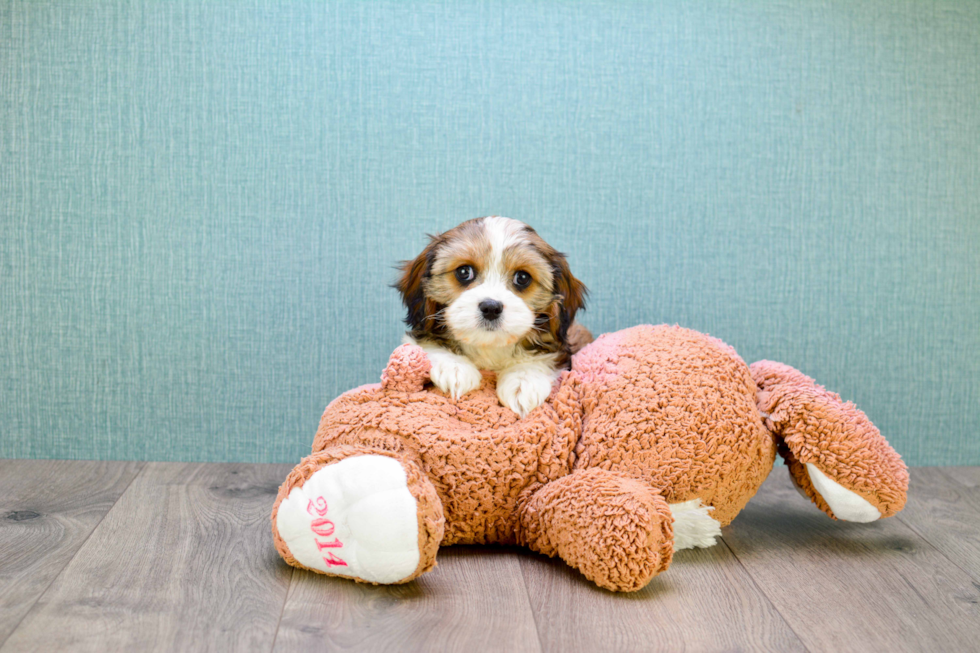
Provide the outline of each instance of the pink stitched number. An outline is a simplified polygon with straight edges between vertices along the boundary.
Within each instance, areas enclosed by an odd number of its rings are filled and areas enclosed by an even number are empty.
[[[311,529],[314,534],[321,537],[329,537],[334,533],[335,527],[332,521],[325,518],[328,508],[327,501],[321,496],[309,501],[307,511],[312,517],[315,513],[320,516],[311,522]],[[322,556],[325,563],[329,566],[347,566],[346,562],[329,550]],[[338,538],[331,542],[324,542],[314,539],[319,551],[332,548],[342,548],[343,544]]]
[[[318,540],[314,540],[320,551],[326,548],[342,548],[343,544],[337,539],[332,542],[322,542]]]
[[[317,535],[327,537],[333,534],[335,529],[334,524],[329,520],[324,518],[314,519],[311,525],[311,530]]]
[[[314,501],[310,500],[307,507],[307,510],[310,515],[314,515],[314,509],[318,515],[322,517],[327,513],[328,507],[324,498],[321,496],[316,498],[316,505],[314,505]]]

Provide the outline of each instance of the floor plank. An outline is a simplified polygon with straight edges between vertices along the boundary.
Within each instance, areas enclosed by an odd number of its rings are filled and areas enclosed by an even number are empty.
[[[599,589],[561,562],[516,548],[454,547],[441,551],[438,569],[405,586],[374,587],[293,570],[280,561],[272,546],[268,517],[278,485],[290,470],[288,465],[144,464],[52,461],[0,461],[0,636],[0,651],[71,650],[442,650],[812,650],[972,650],[980,634],[980,468],[913,469],[909,504],[898,517],[866,525],[833,522],[797,495],[780,468],[724,534],[724,542],[713,549],[679,552],[672,567],[638,594],[614,594]]]
[[[89,536],[141,469],[143,463],[123,462],[22,460],[0,460],[0,643],[1,645]]]
[[[439,551],[437,568],[411,583],[393,586],[373,586],[296,570],[283,614],[275,647],[276,651],[316,650],[361,651],[539,651],[540,647],[517,557],[512,550],[483,547],[450,547]]]
[[[279,563],[271,541],[269,513],[279,484],[289,471],[289,465],[148,463],[70,562],[7,640],[1,651],[76,650],[190,651],[199,650],[269,650],[273,645],[277,621],[289,586],[289,572]]]
[[[724,531],[725,540],[752,577],[811,651],[899,651],[930,650],[955,651],[974,650],[980,637],[980,588],[942,553],[899,520],[892,518],[869,524],[833,522],[797,494],[786,475],[777,470],[743,512]]]
[[[980,500],[980,466],[972,467],[946,467],[940,468],[944,474],[971,490],[970,497]]]
[[[644,589],[635,593],[614,593],[599,588],[559,560],[526,552],[522,555],[521,564],[542,642],[546,651],[589,651],[604,650],[627,651],[731,651],[735,650],[804,651],[802,644],[724,544],[715,547],[678,552],[670,568],[656,578]]]
[[[948,476],[943,469],[935,468],[912,468],[908,504],[896,517],[921,536],[980,584],[980,494],[972,497],[973,491]]]

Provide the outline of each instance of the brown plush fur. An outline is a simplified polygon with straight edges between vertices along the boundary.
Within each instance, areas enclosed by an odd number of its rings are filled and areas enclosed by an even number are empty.
[[[603,336],[576,356],[575,369],[583,381],[583,402],[590,416],[576,447],[576,468],[598,467],[637,477],[658,488],[670,504],[698,498],[714,509],[711,516],[725,526],[739,512],[771,470],[776,451],[774,439],[765,426],[755,404],[755,385],[747,366],[732,349],[719,340],[682,328],[639,326]]]
[[[836,519],[831,509],[813,487],[805,468],[805,463],[814,463],[833,480],[874,504],[885,517],[895,514],[904,507],[909,478],[906,466],[863,412],[817,384],[813,380],[789,366],[769,361],[759,361],[750,367],[760,391],[758,400],[760,409],[768,414],[767,425],[781,440],[780,453],[785,460],[795,484],[824,512]]]
[[[750,368],[722,341],[679,327],[641,326],[602,336],[573,357],[572,371],[563,373],[548,400],[522,420],[496,401],[493,373],[485,373],[481,388],[456,400],[427,385],[429,361],[419,347],[404,345],[394,352],[380,384],[359,387],[339,397],[325,409],[310,455],[282,485],[272,516],[277,549],[288,563],[298,565],[274,528],[280,502],[316,470],[353,454],[376,453],[401,460],[418,507],[420,565],[408,580],[433,567],[438,547],[459,543],[520,543],[548,555],[557,555],[605,589],[636,591],[669,565],[674,547],[670,504],[699,497],[720,524],[728,524],[754,494],[771,469],[778,446],[785,449],[794,479],[807,479],[797,461],[817,463],[832,480],[858,493],[887,516],[902,508],[909,478],[901,460],[861,412],[786,365],[761,362]],[[811,486],[801,485],[820,508],[830,512]]]
[[[645,586],[651,578],[668,567],[672,557],[672,520],[667,501],[647,484],[600,468],[575,471],[546,485],[533,495],[521,512],[522,543],[536,551],[551,556],[558,556],[600,586],[623,591],[635,591]]]

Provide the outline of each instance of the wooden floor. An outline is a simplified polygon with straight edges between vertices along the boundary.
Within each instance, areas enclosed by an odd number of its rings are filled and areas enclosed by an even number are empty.
[[[270,541],[269,514],[278,487],[291,466],[274,465],[34,461],[0,460],[0,652],[64,650],[195,651],[440,650],[467,651],[735,651],[980,651],[980,468],[914,468],[908,506],[899,516],[867,525],[834,522],[800,498],[779,468],[712,549],[679,552],[671,568],[638,594],[615,594],[600,590],[561,562],[513,548],[459,547],[442,550],[436,570],[404,586],[372,587],[292,569],[280,561]]]

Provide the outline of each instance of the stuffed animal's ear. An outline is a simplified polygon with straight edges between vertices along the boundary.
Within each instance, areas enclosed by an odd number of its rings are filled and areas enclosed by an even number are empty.
[[[439,241],[437,237],[429,236],[430,242],[421,253],[414,260],[404,261],[400,264],[401,276],[393,286],[399,291],[407,311],[404,321],[412,331],[428,331],[432,329],[439,306],[435,301],[426,297],[424,287],[424,283],[430,273],[435,254],[435,248]]]
[[[556,300],[551,312],[549,322],[549,330],[554,338],[560,342],[567,342],[568,336],[568,330],[574,321],[577,311],[585,309],[585,299],[588,294],[588,290],[584,284],[572,275],[564,255],[557,253],[552,261],[553,277],[553,291],[556,296]]]

